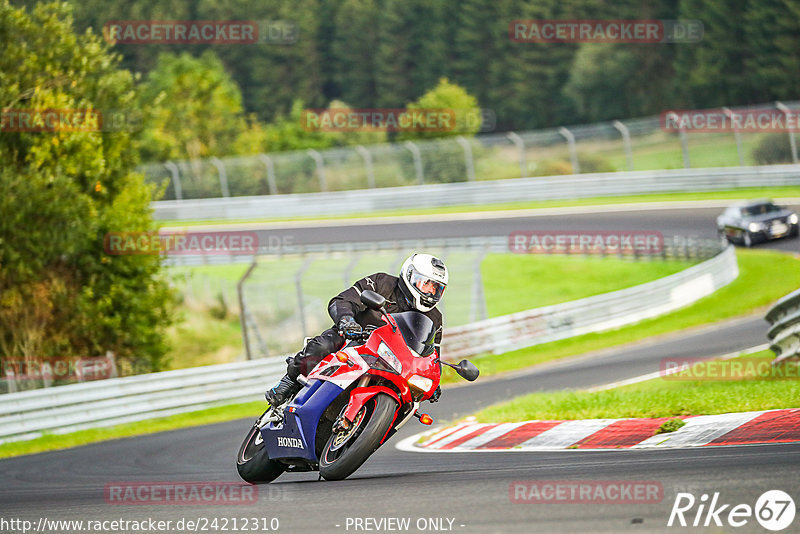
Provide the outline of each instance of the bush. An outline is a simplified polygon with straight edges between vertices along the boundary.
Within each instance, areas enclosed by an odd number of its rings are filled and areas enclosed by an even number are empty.
[[[753,151],[753,157],[756,162],[761,165],[769,164],[788,163],[792,163],[791,147],[787,133],[776,133],[765,136]]]
[[[547,160],[536,166],[535,170],[533,174],[537,176],[566,175],[573,174],[572,161],[561,159],[559,160]],[[578,160],[580,167],[580,173],[587,173],[612,172],[616,170],[606,159],[598,156],[587,156],[579,155]]]

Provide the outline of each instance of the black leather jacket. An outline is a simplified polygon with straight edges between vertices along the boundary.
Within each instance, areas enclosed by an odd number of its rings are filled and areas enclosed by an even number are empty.
[[[360,301],[360,295],[362,291],[367,290],[375,291],[387,299],[386,308],[388,313],[394,313],[414,310],[398,285],[401,281],[398,277],[385,273],[376,273],[359,280],[350,287],[331,299],[327,308],[335,326],[343,316],[350,315],[362,326],[381,326],[385,324],[380,313],[366,308]],[[432,320],[437,331],[434,341],[438,353],[442,334],[442,314],[436,307],[423,314]]]

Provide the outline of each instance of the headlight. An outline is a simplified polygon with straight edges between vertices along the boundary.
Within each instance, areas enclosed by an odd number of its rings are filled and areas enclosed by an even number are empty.
[[[750,232],[757,232],[763,229],[764,227],[763,223],[759,223],[754,222],[749,224],[748,228]]]
[[[389,365],[398,373],[402,373],[402,366],[400,361],[387,345],[383,342],[381,342],[378,348],[377,352],[379,356],[383,361]]]
[[[410,385],[426,393],[431,390],[433,386],[433,382],[431,379],[417,375],[413,375],[408,381]]]
[[[797,224],[798,222],[798,215],[793,213],[789,216],[788,221],[791,224]]]

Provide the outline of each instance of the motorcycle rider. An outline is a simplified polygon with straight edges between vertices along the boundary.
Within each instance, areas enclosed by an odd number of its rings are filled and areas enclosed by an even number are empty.
[[[308,341],[305,348],[292,357],[287,358],[287,374],[281,378],[278,384],[266,392],[265,396],[270,405],[277,406],[292,398],[303,386],[296,380],[300,374],[306,375],[327,355],[340,349],[348,339],[360,339],[365,326],[381,326],[385,324],[379,313],[366,308],[360,301],[360,294],[367,289],[381,294],[386,300],[387,313],[394,313],[415,310],[423,313],[432,320],[436,329],[434,344],[438,353],[441,340],[442,314],[436,307],[448,282],[448,271],[441,260],[429,254],[412,254],[402,265],[399,277],[384,273],[376,273],[359,280],[331,300],[327,309],[335,325]],[[438,387],[430,400],[436,403],[442,391]]]

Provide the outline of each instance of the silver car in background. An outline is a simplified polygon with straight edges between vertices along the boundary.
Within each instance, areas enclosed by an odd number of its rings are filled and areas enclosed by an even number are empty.
[[[771,200],[762,199],[738,203],[727,208],[724,213],[717,218],[717,227],[719,235],[731,242],[737,242],[747,247],[754,244],[784,237],[796,237],[798,233],[798,214],[785,207],[775,205]]]

